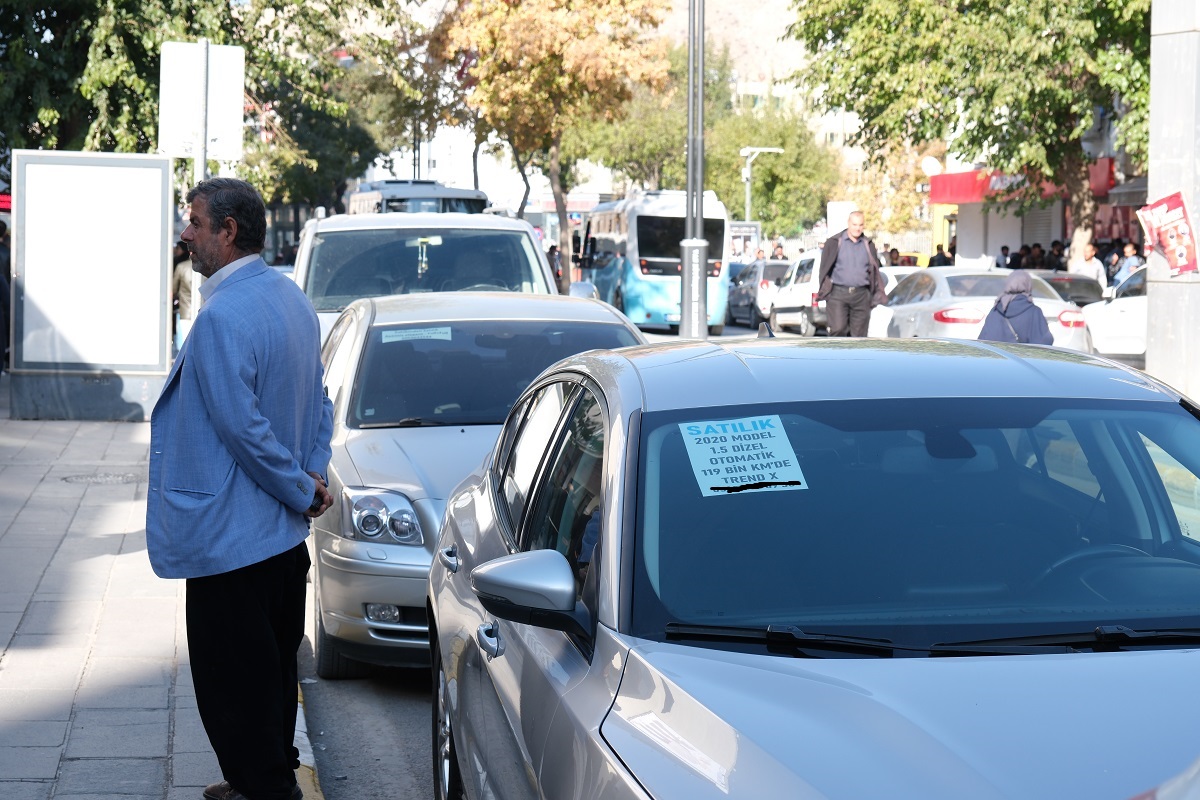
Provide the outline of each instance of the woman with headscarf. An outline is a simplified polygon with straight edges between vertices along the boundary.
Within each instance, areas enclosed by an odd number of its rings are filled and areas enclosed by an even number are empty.
[[[1043,344],[1053,344],[1053,339],[1043,313],[1032,301],[1032,279],[1028,272],[1019,270],[1011,273],[1001,293],[986,318],[978,339],[992,341]]]

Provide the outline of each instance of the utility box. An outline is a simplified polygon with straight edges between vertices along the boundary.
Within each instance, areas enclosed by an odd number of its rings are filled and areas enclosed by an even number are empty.
[[[13,250],[12,269],[11,418],[147,421],[170,368],[169,332],[172,313],[169,276],[172,264],[173,196],[170,158],[162,156],[17,150],[13,154]]]

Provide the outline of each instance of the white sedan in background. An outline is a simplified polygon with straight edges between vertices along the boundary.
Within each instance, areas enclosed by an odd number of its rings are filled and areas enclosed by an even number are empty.
[[[930,267],[916,271],[902,279],[890,293],[888,303],[873,310],[868,334],[875,337],[898,338],[940,338],[977,339],[985,318],[1004,288],[1011,270],[973,267]],[[1031,275],[1033,302],[1045,315],[1054,345],[1088,353],[1092,352],[1092,344],[1082,310],[1072,302],[1065,301],[1041,278]]]
[[[1133,273],[1114,290],[1111,298],[1085,306],[1083,312],[1096,352],[1139,368],[1145,368],[1145,363],[1148,317],[1148,300],[1146,292],[1147,269],[1143,267]]]

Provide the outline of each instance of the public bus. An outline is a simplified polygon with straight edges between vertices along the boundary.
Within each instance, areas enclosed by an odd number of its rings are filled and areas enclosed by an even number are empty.
[[[453,188],[432,180],[381,180],[361,184],[347,196],[346,206],[348,214],[387,212],[409,213],[430,212],[451,212],[482,213],[488,206],[488,197],[482,190]]]
[[[685,238],[686,192],[678,190],[635,192],[620,200],[599,204],[589,212],[584,238],[585,249],[580,259],[581,279],[594,284],[601,298],[626,314],[637,326],[650,328],[665,327],[677,333],[681,317],[682,273],[681,241]],[[704,238],[708,241],[706,309],[710,335],[720,335],[724,330],[728,292],[729,222],[727,210],[712,191],[706,191],[703,198]]]

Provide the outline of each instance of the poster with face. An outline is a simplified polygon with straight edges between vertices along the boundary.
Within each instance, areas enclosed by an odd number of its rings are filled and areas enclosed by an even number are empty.
[[[1171,269],[1172,277],[1197,270],[1198,264],[1195,235],[1184,197],[1178,192],[1138,209],[1138,217],[1145,231],[1146,253],[1157,250],[1165,257]]]

